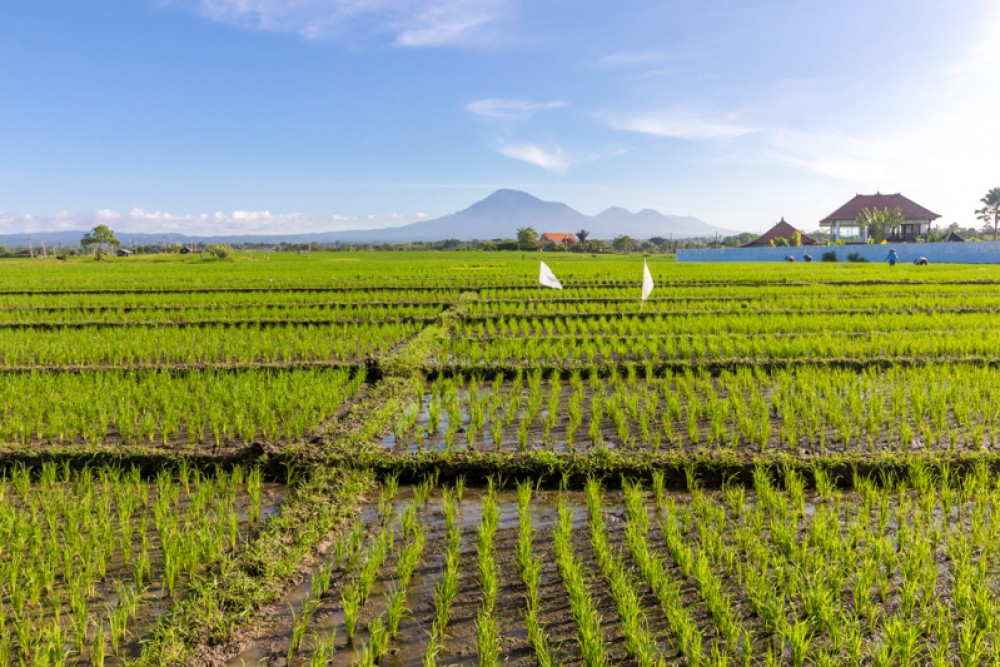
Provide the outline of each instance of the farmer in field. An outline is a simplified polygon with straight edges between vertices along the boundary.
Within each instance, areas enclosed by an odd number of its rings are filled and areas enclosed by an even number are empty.
[[[890,248],[890,249],[884,261],[888,262],[890,266],[894,266],[897,263],[898,259],[896,252],[894,248]]]

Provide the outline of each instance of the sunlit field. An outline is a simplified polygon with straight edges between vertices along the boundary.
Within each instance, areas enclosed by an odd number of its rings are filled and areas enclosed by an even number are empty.
[[[990,266],[842,264],[677,264],[664,255],[645,258],[657,286],[641,301],[642,257],[539,252],[236,253],[226,262],[192,256],[2,261],[0,275],[0,665],[979,665],[1000,660],[998,541],[1000,534],[1000,269]],[[539,261],[551,267],[563,290],[539,286]]]

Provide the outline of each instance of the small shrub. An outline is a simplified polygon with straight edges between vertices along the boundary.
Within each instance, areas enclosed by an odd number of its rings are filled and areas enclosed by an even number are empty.
[[[862,263],[867,263],[869,260],[860,255],[860,253],[856,252],[848,255],[846,260],[849,262]]]
[[[821,262],[837,262],[838,260],[837,256],[836,251],[829,251],[822,253],[821,258]]]

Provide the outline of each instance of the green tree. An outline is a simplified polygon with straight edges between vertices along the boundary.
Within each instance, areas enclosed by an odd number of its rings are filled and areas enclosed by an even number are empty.
[[[522,227],[517,229],[517,239],[519,250],[535,250],[538,246],[538,233],[533,227],[527,226],[529,227]]]
[[[120,243],[115,236],[113,231],[106,225],[97,225],[89,232],[83,236],[80,243],[85,252],[89,252],[93,249],[96,259],[101,259],[104,253],[104,247],[115,248],[119,247]]]
[[[634,239],[627,235],[619,235],[614,238],[612,242],[613,249],[618,252],[627,253],[633,251],[636,244]]]
[[[582,229],[576,232],[576,236],[578,240],[581,244],[586,242],[590,234],[589,230]]]
[[[1000,187],[995,187],[988,191],[986,195],[981,199],[981,203],[984,204],[983,208],[976,210],[977,218],[988,224],[992,221],[993,227],[993,239],[997,240],[998,225],[1000,225]]]
[[[875,208],[871,209],[865,208],[856,216],[856,221],[859,226],[867,229],[869,238],[873,243],[879,243],[898,233],[904,221],[901,210],[898,206],[895,210]]]

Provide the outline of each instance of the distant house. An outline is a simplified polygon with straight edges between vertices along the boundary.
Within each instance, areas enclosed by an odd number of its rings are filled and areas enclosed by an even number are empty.
[[[932,222],[941,216],[921,206],[899,193],[891,194],[877,193],[873,195],[857,195],[820,222],[820,228],[829,228],[833,239],[848,242],[867,242],[867,230],[858,225],[856,219],[863,210],[886,209],[893,210],[900,209],[904,222],[896,234],[887,239],[890,242],[901,242],[916,241],[921,238],[925,238]]]
[[[770,229],[755,240],[742,247],[760,247],[764,246],[769,247],[773,245],[772,242],[778,239],[784,239],[788,242],[787,245],[792,245],[792,240],[796,234],[800,234],[800,245],[816,245],[817,243],[814,239],[804,234],[785,221],[782,216],[781,220]]]
[[[130,250],[126,248],[118,248],[116,252],[117,256],[122,257],[131,257],[134,253]]]
[[[965,239],[956,232],[955,231],[951,231],[947,238],[946,237],[945,242],[965,242]]]
[[[183,246],[180,250],[180,254],[194,254],[198,251],[194,248],[190,246]]]
[[[579,243],[578,239],[573,233],[555,232],[547,232],[540,235],[539,242],[543,247],[551,245],[556,245],[565,248]]]

